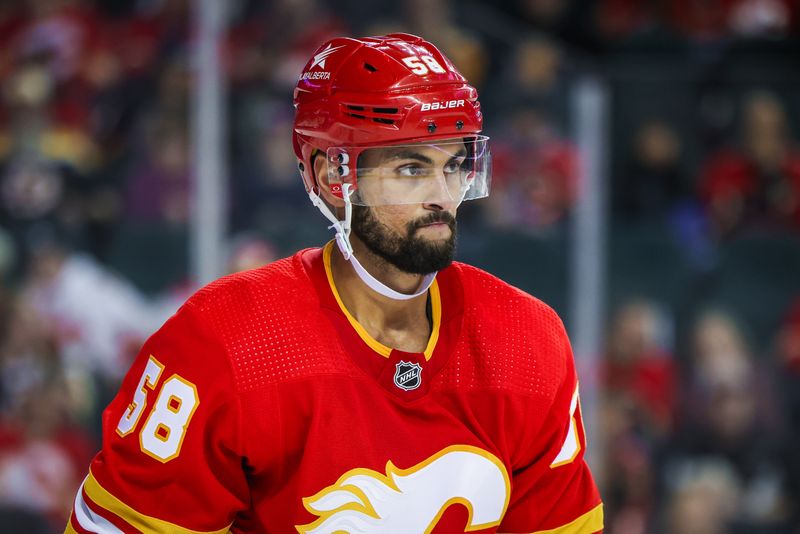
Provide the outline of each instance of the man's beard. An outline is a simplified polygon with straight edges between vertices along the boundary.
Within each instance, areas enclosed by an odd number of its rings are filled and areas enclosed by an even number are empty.
[[[371,208],[363,206],[353,206],[352,221],[352,230],[371,252],[377,255],[403,272],[414,274],[428,274],[441,270],[453,262],[456,244],[456,220],[450,213],[444,211],[436,212],[408,223],[404,235],[397,233],[378,221]],[[417,235],[418,230],[424,226],[433,223],[446,223],[452,232],[447,240],[429,241]]]

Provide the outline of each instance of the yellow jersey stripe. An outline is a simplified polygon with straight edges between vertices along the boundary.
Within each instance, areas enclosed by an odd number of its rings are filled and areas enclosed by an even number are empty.
[[[596,507],[573,521],[563,526],[548,530],[535,532],[532,534],[594,534],[604,528],[604,521],[603,504],[601,503]]]
[[[431,358],[437,342],[438,342],[441,322],[442,309],[441,304],[441,298],[438,283],[435,279],[430,289],[432,320],[433,325],[428,344],[424,351],[424,355],[427,361]]]
[[[64,534],[80,534],[72,527],[71,522],[71,516],[68,521],[65,529]]]
[[[144,533],[151,534],[224,534],[228,533],[230,525],[216,531],[199,531],[187,529],[166,521],[145,515],[138,512],[115,497],[101,486],[90,472],[84,484],[84,489],[91,500],[95,503],[124,520],[131,526]]]
[[[372,350],[385,357],[389,357],[392,349],[373,338],[351,314],[344,305],[334,282],[331,267],[331,256],[333,248],[333,240],[325,245],[323,252],[323,260],[329,285],[337,303],[351,325],[363,340]],[[439,333],[441,321],[441,298],[438,283],[435,279],[430,289],[433,328],[424,353],[426,360],[430,360],[439,337]]]

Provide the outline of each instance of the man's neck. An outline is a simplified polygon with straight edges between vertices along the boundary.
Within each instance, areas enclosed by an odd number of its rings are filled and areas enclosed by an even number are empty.
[[[427,305],[427,293],[408,300],[396,300],[377,293],[366,285],[357,275],[350,262],[344,259],[337,247],[334,248],[331,258],[332,275],[342,302],[349,312],[366,330],[373,338],[387,346],[408,352],[421,352],[425,349],[430,333],[431,325],[426,313]],[[354,252],[362,266],[380,282],[398,292],[409,293],[416,291],[422,280],[423,276],[403,272],[368,250],[363,244],[353,239]]]

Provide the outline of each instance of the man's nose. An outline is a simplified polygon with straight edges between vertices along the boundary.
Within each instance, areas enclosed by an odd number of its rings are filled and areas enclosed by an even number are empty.
[[[425,196],[422,204],[428,209],[432,209],[453,211],[457,205],[458,199],[454,198],[453,193],[448,184],[443,170],[438,170],[433,173],[429,180],[429,184],[425,191]]]

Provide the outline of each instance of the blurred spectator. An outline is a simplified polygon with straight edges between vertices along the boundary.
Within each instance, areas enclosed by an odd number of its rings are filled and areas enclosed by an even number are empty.
[[[58,81],[67,81],[79,74],[81,65],[85,55],[89,53],[98,41],[100,31],[96,17],[88,2],[81,0],[32,0],[28,5],[29,20],[23,30],[19,32],[16,45],[19,54],[24,58],[37,57],[42,58]]]
[[[57,224],[66,230],[70,228],[76,231],[68,200],[69,190],[75,188],[74,175],[65,168],[43,162],[10,162],[3,168],[0,177],[0,221],[10,232],[20,247],[24,244],[30,232],[44,220]]]
[[[56,162],[68,165],[81,172],[87,172],[95,167],[99,156],[96,146],[85,128],[85,124],[71,121],[58,115],[57,105],[60,96],[56,78],[53,73],[37,62],[26,62],[20,64],[3,82],[3,100],[9,111],[6,127],[10,140],[3,156],[10,158],[38,159]]]
[[[665,18],[663,5],[658,2],[635,0],[600,0],[597,11],[597,20],[598,30],[603,37],[610,40],[617,40],[653,31],[663,25]]]
[[[698,42],[716,41],[726,36],[727,28],[726,12],[727,13],[726,5],[730,3],[729,0],[704,0],[700,1],[690,0],[676,0],[668,3],[668,15],[673,28],[682,34]]]
[[[232,133],[234,137],[231,154],[231,230],[236,233],[254,228],[268,231],[272,228],[285,226],[294,217],[299,206],[307,206],[308,200],[302,187],[297,188],[299,179],[292,147],[291,128],[293,113],[291,106],[291,90],[302,67],[319,43],[331,38],[350,34],[345,24],[324,0],[282,0],[272,3],[244,2],[227,34],[226,66],[231,74],[237,98],[231,99]]]
[[[727,20],[729,28],[736,34],[745,37],[779,37],[787,35],[795,24],[798,12],[798,3],[791,0],[739,0],[730,2]]]
[[[230,245],[230,249],[228,254],[227,273],[234,273],[259,268],[271,263],[279,258],[278,252],[274,246],[270,242],[252,235],[243,234],[232,239]]]
[[[156,329],[166,317],[155,314],[147,302],[134,287],[88,256],[70,251],[58,240],[45,234],[33,248],[32,260],[22,295],[23,301],[52,324],[63,363],[70,373],[93,373],[113,384],[121,378],[147,335]]]
[[[156,79],[155,92],[148,108],[143,112],[144,120],[157,122],[161,119],[187,123],[189,116],[189,107],[191,100],[190,94],[192,81],[192,73],[188,64],[187,50],[180,49],[172,55],[162,59],[160,70]],[[188,129],[184,125],[184,130]]]
[[[290,112],[271,101],[265,102],[254,100],[239,103],[238,137],[241,141],[237,145],[239,151],[233,161],[231,226],[233,232],[268,228],[277,221],[291,219],[296,210],[308,204],[308,198],[302,186],[292,145],[292,121]]]
[[[13,412],[29,390],[55,369],[60,369],[57,340],[55,332],[31,306],[19,299],[8,296],[4,301],[2,343],[0,347],[0,413]]]
[[[576,148],[555,134],[554,128],[538,110],[531,108],[521,108],[505,118],[501,134],[493,139],[493,151],[494,163],[492,193],[487,202],[488,220],[493,226],[501,228],[512,226],[537,233],[547,232],[564,219],[574,203],[578,187],[578,156]]]
[[[565,52],[555,41],[543,35],[533,34],[519,41],[500,67],[501,71],[482,94],[486,95],[487,105],[498,111],[502,117],[513,115],[519,108],[535,108],[548,115],[557,129],[562,129],[565,123],[567,106],[565,89],[568,81],[568,70],[565,61]]]
[[[740,134],[740,148],[728,148],[713,156],[704,165],[700,175],[701,195],[716,233],[724,236],[743,228],[756,226],[765,228],[800,230],[800,154],[795,146],[796,142],[790,136],[790,131],[784,107],[775,95],[764,91],[759,91],[750,94],[745,101]]]
[[[674,487],[667,506],[666,529],[667,534],[724,534],[728,533],[740,501],[740,488],[735,476],[726,464],[712,461],[701,461],[684,467],[681,472],[671,473]]]
[[[682,167],[685,161],[682,144],[674,129],[665,121],[655,118],[651,118],[643,122],[633,134],[631,155],[628,160],[629,164],[623,175],[617,188],[616,208],[618,213],[635,220],[662,220],[676,210],[689,196],[690,189]]]
[[[571,208],[577,195],[579,162],[576,148],[559,134],[566,119],[566,76],[562,50],[548,37],[536,35],[519,41],[499,77],[488,87],[488,105],[498,118],[491,129],[493,158],[493,174],[492,193],[486,205],[490,224],[502,228],[515,226],[537,233],[549,232],[556,228]]]
[[[548,226],[561,220],[570,211],[576,200],[578,192],[578,174],[579,158],[576,148],[566,141],[556,141],[546,146],[541,148],[536,162],[533,168],[527,188],[532,210],[531,214],[536,225]]]
[[[670,325],[663,312],[653,304],[642,300],[633,300],[620,307],[613,319],[605,360],[604,385],[607,392],[625,398],[637,411],[637,426],[650,439],[664,436],[672,429],[675,417],[677,377],[677,370],[672,354]]]
[[[721,311],[707,311],[696,320],[693,327],[691,368],[692,384],[700,393],[717,384],[737,385],[747,380],[754,369],[754,362],[744,333],[731,316]]]
[[[417,35],[424,36],[440,48],[456,67],[470,82],[474,86],[481,90],[487,75],[489,58],[488,51],[478,35],[457,24],[453,12],[453,3],[448,0],[408,0],[404,6],[408,28],[403,31]]]
[[[438,30],[431,39],[451,60],[459,71],[476,87],[481,90],[486,82],[490,66],[490,59],[488,51],[485,45],[477,35],[457,26],[448,26]],[[428,35],[428,32],[419,32],[419,35]]]
[[[2,410],[0,414],[0,506],[11,507],[44,515],[51,523],[53,529],[62,528],[68,516],[74,495],[74,488],[80,483],[86,464],[96,449],[96,444],[86,431],[76,426],[75,402],[71,397],[58,354],[56,335],[50,330],[47,322],[22,302],[17,302],[13,308],[9,326],[0,349],[0,380],[2,384]]]
[[[278,0],[268,3],[254,2],[253,12],[245,11],[229,32],[229,47],[230,67],[240,82],[256,80],[264,84],[271,90],[290,91],[308,58],[320,43],[349,33],[346,25],[323,0]]]
[[[677,371],[671,353],[671,326],[662,311],[652,303],[638,299],[625,302],[614,315],[608,337],[608,345],[602,374],[604,395],[602,425],[605,470],[600,482],[609,512],[608,528],[610,532],[629,534],[643,534],[649,531],[657,506],[656,483],[657,478],[656,449],[668,436],[674,425]]]
[[[682,0],[670,2],[643,2],[635,0],[601,0],[598,11],[597,22],[602,35],[608,38],[617,39],[650,32],[663,28],[672,30],[699,43],[714,42],[736,35],[744,37],[777,37],[786,36],[796,24],[797,4],[791,0]]]
[[[75,488],[81,481],[86,462],[95,450],[95,445],[86,433],[65,428],[64,404],[65,396],[63,387],[46,380],[27,393],[5,428],[0,431],[0,502],[6,506],[13,506],[42,513],[52,521],[54,527],[63,526],[68,518]]]
[[[781,400],[786,413],[787,443],[790,443],[791,451],[787,458],[788,463],[786,475],[792,502],[789,508],[793,516],[793,524],[800,525],[800,454],[796,449],[796,445],[800,439],[800,298],[796,298],[790,308],[778,330],[774,344],[777,358],[778,376],[776,383],[780,386]]]
[[[594,22],[594,3],[578,2],[566,0],[513,0],[517,7],[516,15],[527,24],[530,29],[555,37],[560,41],[579,48],[584,52],[596,53],[602,49],[602,42],[598,40]]]
[[[225,273],[230,274],[262,267],[277,260],[280,256],[276,248],[271,242],[252,233],[244,233],[232,236],[227,246]],[[177,310],[197,289],[195,285],[188,282],[171,286],[157,295],[151,306],[152,313],[163,321]]]
[[[126,193],[127,214],[130,220],[140,223],[157,223],[174,226],[184,227],[188,224],[190,193],[190,159],[186,125],[168,115],[154,118],[153,122],[145,125],[146,131],[144,135],[142,159],[133,166],[128,182],[128,189]]]
[[[658,505],[656,492],[657,466],[654,457],[654,443],[642,429],[642,411],[631,396],[610,391],[604,393],[599,424],[601,431],[603,456],[600,470],[596,472],[606,512],[606,531],[620,534],[644,534],[649,531]]]
[[[713,461],[729,470],[740,489],[740,499],[733,504],[732,521],[747,528],[776,528],[786,521],[786,502],[785,455],[777,425],[778,407],[771,396],[766,374],[753,357],[740,327],[727,315],[717,312],[708,312],[699,318],[694,329],[693,352],[685,400],[683,423],[670,446],[666,470],[668,487],[671,477],[701,462]]]
[[[788,376],[796,377],[800,380],[800,297],[795,299],[779,329],[776,336],[775,347],[777,354],[779,366],[785,371]],[[796,423],[790,426],[800,432],[800,401],[796,406]],[[800,390],[793,388],[789,388],[786,390],[800,394]]]
[[[87,226],[96,202],[92,200],[95,186],[90,176],[97,168],[100,161],[98,148],[84,124],[74,124],[59,116],[56,109],[59,98],[58,81],[53,73],[38,62],[26,62],[18,65],[3,83],[3,101],[9,108],[8,120],[4,125],[0,120],[0,131],[7,136],[8,142],[0,154],[0,223],[7,228],[16,241],[21,264],[28,258],[24,246],[29,232],[43,221],[60,226],[76,241],[84,240]]]

